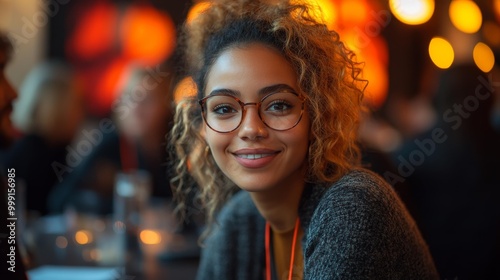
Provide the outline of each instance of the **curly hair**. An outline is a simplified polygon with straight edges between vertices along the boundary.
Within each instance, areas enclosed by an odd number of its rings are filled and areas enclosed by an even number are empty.
[[[214,0],[212,5],[193,22],[185,25],[181,44],[189,74],[195,79],[198,92],[197,98],[186,98],[177,105],[174,126],[170,134],[170,143],[177,159],[174,167],[176,175],[171,181],[174,193],[179,200],[178,206],[183,214],[189,214],[191,209],[183,202],[193,191],[195,184],[200,186],[198,197],[206,211],[208,225],[212,224],[216,212],[235,190],[236,186],[222,173],[209,153],[208,146],[201,134],[203,122],[197,99],[203,97],[207,74],[220,54],[231,47],[255,43],[261,43],[277,49],[291,64],[297,74],[300,90],[305,93],[307,110],[311,121],[311,139],[308,156],[308,172],[306,180],[311,182],[326,183],[334,182],[360,163],[360,153],[357,143],[357,133],[362,105],[363,92],[367,82],[360,78],[361,68],[353,52],[348,49],[340,39],[339,34],[330,30],[323,23],[316,21],[318,8],[299,1],[282,1],[274,4],[269,1],[241,0]]]

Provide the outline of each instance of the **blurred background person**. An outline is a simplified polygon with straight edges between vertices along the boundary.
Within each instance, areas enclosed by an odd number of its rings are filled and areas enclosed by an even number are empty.
[[[4,71],[7,63],[9,61],[12,51],[12,46],[10,42],[6,36],[2,33],[0,33],[0,102],[0,147],[3,149],[7,147],[12,140],[13,135],[12,134],[12,123],[10,118],[13,108],[13,101],[17,98],[17,94],[5,75]]]
[[[0,149],[6,149],[12,141],[10,133],[12,132],[10,116],[12,111],[13,103],[17,96],[16,92],[5,75],[5,68],[10,58],[13,51],[12,45],[7,37],[4,33],[0,32],[0,120],[1,124],[0,129]],[[2,274],[7,274],[11,280],[26,280],[27,278],[23,261],[19,251],[18,246],[15,246],[15,256],[18,256],[14,272],[6,270],[11,266],[7,261],[11,258],[7,255],[11,253],[11,244],[7,243],[7,238],[10,234],[10,228],[6,226],[2,226],[0,232],[0,259]],[[0,203],[0,217],[3,221],[7,221],[8,214],[7,201],[7,179],[7,171],[13,169],[0,163],[0,184],[1,188]],[[11,174],[16,174],[15,172]]]
[[[156,82],[145,69],[135,68],[127,80],[125,88],[112,107],[114,121],[109,130],[98,132],[102,134],[102,138],[87,156],[84,156],[82,162],[71,171],[67,176],[52,192],[49,203],[52,212],[59,213],[70,207],[79,212],[102,214],[109,214],[113,212],[113,193],[117,174],[121,172],[132,172],[138,170],[147,171],[151,180],[151,193],[153,197],[167,198],[171,197],[166,165],[167,159],[167,152],[164,144],[171,116],[171,99],[169,95],[170,80],[166,77]]]
[[[405,203],[412,206],[410,210],[428,243],[441,277],[449,279],[498,279],[500,275],[499,263],[500,259],[500,134],[492,125],[492,111],[495,98],[495,84],[485,84],[480,81],[488,81],[488,77],[474,65],[464,64],[452,67],[444,72],[440,78],[434,102],[437,113],[437,121],[428,131],[406,142],[400,150],[394,152],[394,164],[399,166],[403,165],[401,158],[405,159],[407,175],[402,179],[404,183],[409,185],[409,195],[404,197]]]
[[[83,116],[83,105],[74,77],[70,68],[62,62],[46,62],[34,68],[23,82],[18,99],[14,105],[13,120],[15,126],[20,132],[22,136],[15,142],[13,146],[2,158],[4,165],[16,169],[16,176],[19,186],[23,185],[25,188],[26,209],[44,215],[48,213],[46,203],[48,195],[54,185],[59,181],[52,167],[53,162],[65,162],[67,152],[66,148],[71,142],[79,126]]]

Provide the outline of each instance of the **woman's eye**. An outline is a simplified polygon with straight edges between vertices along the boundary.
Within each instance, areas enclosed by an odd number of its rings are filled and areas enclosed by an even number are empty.
[[[222,104],[214,107],[212,111],[216,114],[222,115],[229,114],[237,113],[237,110],[232,107],[231,105],[226,104]]]
[[[291,109],[292,107],[292,105],[285,101],[281,101],[277,100],[279,101],[274,101],[269,105],[267,110],[269,111],[278,112],[284,112]]]

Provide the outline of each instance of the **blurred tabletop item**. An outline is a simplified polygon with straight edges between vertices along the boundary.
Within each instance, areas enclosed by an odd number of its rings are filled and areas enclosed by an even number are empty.
[[[155,198],[142,205],[139,211],[130,215],[137,215],[134,226],[130,226],[130,221],[123,220],[124,213],[104,216],[92,215],[79,213],[69,210],[61,215],[45,216],[27,223],[23,239],[26,249],[30,254],[30,264],[33,269],[29,271],[30,279],[40,280],[73,279],[132,279],[136,280],[177,279],[195,279],[198,265],[199,251],[197,243],[198,234],[189,234],[179,229],[179,223],[172,211],[172,205],[169,200]],[[131,178],[126,176],[122,176],[117,182],[117,186],[124,186],[124,178]],[[130,212],[136,211],[131,207],[125,207]]]

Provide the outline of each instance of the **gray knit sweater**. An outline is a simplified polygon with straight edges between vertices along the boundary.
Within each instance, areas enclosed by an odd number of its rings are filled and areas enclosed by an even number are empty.
[[[438,275],[427,247],[415,223],[391,187],[376,175],[360,168],[349,173],[331,186],[307,185],[304,191],[299,209],[299,215],[304,232],[302,243],[304,258],[303,279],[437,279]],[[264,239],[265,221],[256,208],[247,192],[242,191],[233,197],[221,211],[217,224],[211,235],[205,242],[197,279],[230,280],[255,279],[264,279],[265,259]],[[274,279],[283,279],[274,275]]]

